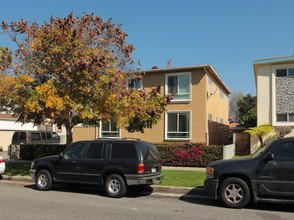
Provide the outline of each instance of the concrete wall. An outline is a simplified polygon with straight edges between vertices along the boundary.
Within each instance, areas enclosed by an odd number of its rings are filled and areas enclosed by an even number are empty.
[[[235,144],[231,144],[229,145],[225,145],[223,148],[223,159],[230,159],[235,156]]]

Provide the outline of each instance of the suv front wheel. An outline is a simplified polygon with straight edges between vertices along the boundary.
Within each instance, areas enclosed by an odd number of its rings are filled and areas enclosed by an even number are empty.
[[[250,191],[246,182],[239,178],[232,177],[232,178],[225,179],[222,183],[219,190],[220,196],[221,201],[227,206],[233,208],[241,208],[245,206],[246,206],[249,201],[250,197]]]
[[[35,183],[38,189],[41,190],[45,191],[51,189],[52,187],[52,177],[50,173],[46,170],[42,170],[38,171],[38,172],[36,176]]]
[[[106,179],[105,189],[108,196],[116,198],[119,198],[125,195],[126,191],[126,185],[124,180],[120,175],[116,174],[110,174]]]

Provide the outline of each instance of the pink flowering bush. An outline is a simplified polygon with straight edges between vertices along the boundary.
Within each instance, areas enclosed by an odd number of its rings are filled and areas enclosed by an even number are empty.
[[[198,167],[203,167],[207,166],[210,162],[222,159],[223,150],[223,146],[206,146],[201,143],[187,143],[183,144],[175,143],[168,144],[164,143],[165,144],[154,144],[158,150],[161,156],[162,160],[162,166],[175,166]]]

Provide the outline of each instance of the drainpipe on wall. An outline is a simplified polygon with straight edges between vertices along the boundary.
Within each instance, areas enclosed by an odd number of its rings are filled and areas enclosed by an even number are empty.
[[[205,120],[206,133],[205,138],[206,138],[205,142],[206,140],[206,145],[210,144],[209,143],[208,139],[209,141],[208,125],[208,105],[207,90],[207,83],[208,85],[207,77],[208,75],[206,67],[204,67],[204,71],[206,75],[206,84],[205,86],[206,90],[204,94],[205,94],[206,105],[205,106],[205,118],[206,122]]]

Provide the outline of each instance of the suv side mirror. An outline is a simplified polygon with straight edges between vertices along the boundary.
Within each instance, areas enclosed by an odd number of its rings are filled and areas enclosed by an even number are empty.
[[[274,155],[272,153],[268,153],[264,158],[265,159],[263,159],[265,163],[269,163],[267,162],[274,160]]]
[[[59,154],[59,158],[62,159],[64,156],[63,152],[60,152]]]

